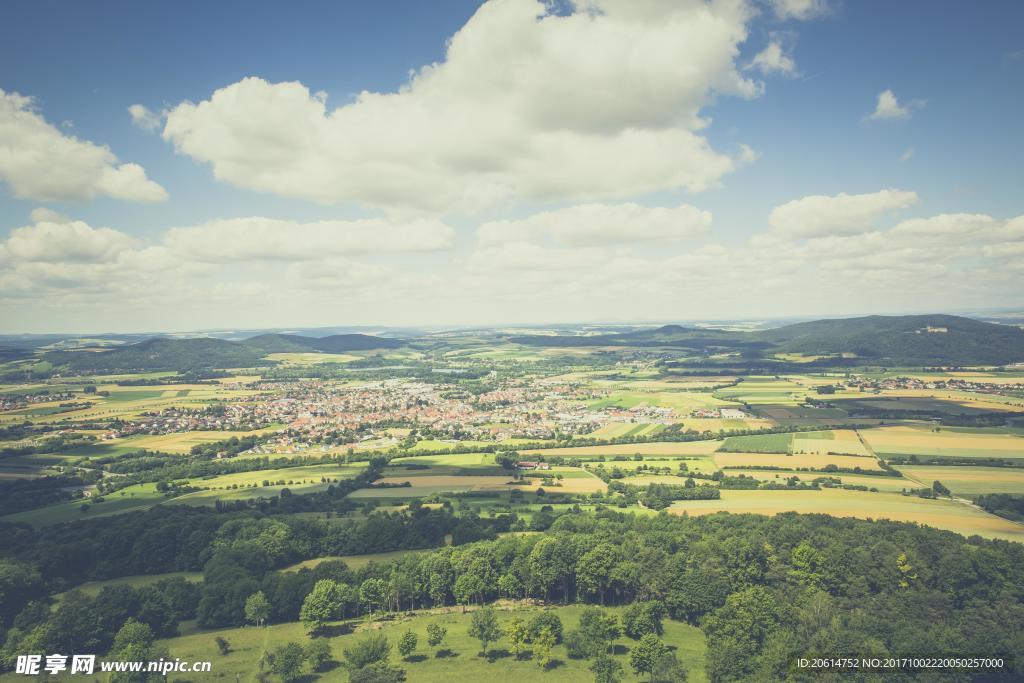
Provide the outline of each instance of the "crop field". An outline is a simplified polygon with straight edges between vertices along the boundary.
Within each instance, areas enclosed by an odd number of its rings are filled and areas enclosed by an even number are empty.
[[[777,434],[765,434],[727,437],[718,450],[722,452],[750,452],[773,453],[789,453],[794,435],[790,433],[779,433]]]
[[[560,456],[565,458],[602,456],[607,457],[618,455],[631,455],[640,454],[645,456],[690,455],[705,455],[713,453],[723,442],[716,440],[705,441],[677,442],[659,442],[554,448],[519,451],[524,457],[528,455]]]
[[[893,455],[907,456],[912,455],[939,457],[1024,459],[1024,437],[1011,433],[991,433],[987,430],[971,431],[962,429],[934,431],[930,427],[918,426],[891,426],[865,430],[861,432],[867,442],[880,456]]]
[[[568,658],[564,645],[554,646],[552,668],[545,674],[532,659],[517,660],[509,655],[504,637],[489,647],[495,654],[490,658],[479,657],[480,643],[468,635],[472,614],[453,608],[433,611],[423,611],[371,624],[359,620],[328,628],[330,632],[345,634],[329,636],[328,642],[335,660],[343,659],[343,650],[370,632],[385,634],[392,646],[391,664],[406,670],[409,681],[432,683],[491,680],[512,683],[531,683],[543,678],[572,683],[592,683],[593,675],[588,669],[589,661]],[[207,631],[159,641],[158,645],[168,648],[170,655],[184,660],[211,661],[218,676],[228,680],[254,680],[258,672],[257,663],[263,653],[289,641],[308,643],[301,623],[287,623],[258,628],[252,627]],[[705,640],[701,630],[683,623],[665,620],[662,640],[672,647],[688,671],[689,683],[702,683],[707,680],[704,671]],[[418,662],[402,662],[394,646],[402,633],[409,629],[418,636]],[[442,647],[452,652],[448,657],[437,657],[426,644],[426,625],[437,622],[448,630]],[[527,621],[542,608],[506,603],[497,607],[500,624],[516,616]],[[566,632],[577,627],[582,607],[569,606],[549,609],[560,618]],[[637,643],[624,637],[615,641],[615,658],[630,672],[628,651]],[[214,641],[216,637],[224,638],[230,643],[230,653],[221,656]],[[342,668],[337,670],[325,680],[343,680]],[[630,675],[623,680],[632,681],[640,680]],[[619,613],[618,608],[608,608],[612,612]]]
[[[626,436],[650,436],[665,430],[666,425],[660,424],[609,423],[596,430],[589,435],[594,438],[604,439],[608,439]]]
[[[735,404],[721,400],[707,393],[668,391],[615,391],[608,396],[592,401],[587,405],[592,409],[598,409],[610,407],[626,409],[642,406],[670,408],[681,416],[687,416],[691,410],[698,408],[710,408],[735,407]]]
[[[951,500],[931,500],[894,493],[878,493],[830,489],[823,489],[819,491],[723,490],[720,500],[678,501],[669,509],[675,514],[703,515],[722,511],[771,515],[783,512],[818,513],[842,517],[851,517],[913,522],[966,535],[974,535],[1024,542],[1024,526],[982,511],[976,508]]]
[[[566,477],[553,486],[544,486],[539,478],[529,479],[524,483],[515,482],[511,474],[498,476],[454,475],[389,476],[383,477],[375,482],[386,487],[361,489],[350,494],[349,498],[374,498],[407,499],[443,493],[471,492],[484,492],[488,491],[501,492],[520,490],[526,493],[533,493],[540,488],[553,494],[562,493],[569,494],[590,493],[607,490],[604,482],[588,473],[584,476]],[[397,486],[408,481],[412,486]]]
[[[193,446],[225,440],[234,437],[243,437],[271,433],[280,428],[273,426],[264,429],[251,431],[195,431],[148,436],[134,436],[110,441],[109,445],[113,447],[125,447],[132,451],[141,449],[174,453],[188,453]]]
[[[783,454],[719,452],[714,455],[714,462],[720,468],[768,467],[821,469],[830,464],[840,468],[850,469],[859,468],[863,470],[876,470],[881,469],[878,460],[873,457],[864,457],[848,455]]]
[[[798,405],[803,402],[807,391],[806,387],[796,383],[784,380],[752,378],[744,381],[735,386],[720,389],[715,392],[715,397],[728,401],[752,404],[765,404]]]
[[[645,457],[643,461],[627,460],[609,460],[585,463],[588,468],[594,468],[602,464],[605,470],[610,471],[617,469],[627,472],[643,471],[650,468],[669,468],[674,472],[679,470],[680,463],[685,463],[689,471],[701,472],[710,474],[718,469],[711,457],[697,456],[675,457],[664,456],[660,457]]]
[[[108,495],[99,503],[77,500],[69,501],[3,516],[0,520],[11,522],[24,522],[36,527],[46,526],[79,519],[88,519],[126,512],[147,509],[165,501],[165,495],[155,490],[155,484],[149,483],[130,486]],[[88,510],[84,513],[80,508],[83,503],[88,503]]]
[[[885,492],[898,492],[921,487],[920,483],[902,477],[865,475],[841,473],[831,473],[796,471],[780,471],[748,469],[732,469],[725,471],[731,476],[737,476],[742,475],[764,481],[769,481],[784,485],[787,480],[795,476],[801,481],[809,482],[824,476],[841,479],[842,484],[850,485],[863,486]]]
[[[1024,494],[1024,468],[996,467],[936,466],[899,466],[899,471],[907,477],[918,481],[920,486],[930,487],[934,481],[939,481],[955,494],[968,495],[995,493]]]
[[[858,437],[856,432],[849,430],[835,430],[835,431],[811,433],[810,435],[796,434],[791,443],[791,451],[795,454],[844,454],[866,456],[870,454]]]
[[[392,468],[406,465],[425,466],[432,468],[455,468],[467,470],[477,473],[493,473],[495,468],[501,469],[495,462],[494,455],[487,453],[461,453],[459,454],[401,457],[392,459],[389,464]],[[409,470],[411,475],[416,470]]]

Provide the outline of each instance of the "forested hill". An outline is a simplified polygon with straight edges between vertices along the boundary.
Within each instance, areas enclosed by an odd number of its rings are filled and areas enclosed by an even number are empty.
[[[172,371],[185,372],[218,368],[248,368],[272,364],[262,358],[262,354],[242,344],[225,340],[205,338],[183,339],[155,338],[109,350],[53,351],[44,354],[43,360],[58,368],[73,372],[94,373]]]
[[[361,334],[340,334],[317,338],[297,335],[281,334],[264,334],[245,340],[244,345],[263,354],[274,353],[299,352],[341,353],[349,351],[367,350],[385,348],[396,348],[405,344],[400,340]]]
[[[585,347],[604,346],[685,348],[704,353],[731,351],[743,353],[759,352],[766,357],[779,353],[797,353],[816,356],[840,356],[848,353],[867,362],[901,365],[999,365],[1024,361],[1024,330],[1017,327],[995,324],[952,315],[909,315],[905,316],[872,316],[798,323],[768,330],[749,332],[688,328],[676,325],[619,334],[587,335],[528,335],[513,337],[509,341],[534,346],[559,347]]]
[[[1024,330],[1016,327],[983,322],[963,317],[948,315],[912,315],[908,316],[872,316],[801,323],[756,333],[756,337],[773,343],[778,351],[817,355],[852,353],[861,358],[897,364],[934,365],[1002,364],[1024,361]]]

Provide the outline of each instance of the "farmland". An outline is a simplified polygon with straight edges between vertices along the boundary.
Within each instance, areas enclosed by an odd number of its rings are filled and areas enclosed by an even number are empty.
[[[604,604],[622,626],[629,605],[654,601],[665,606],[662,640],[697,681],[726,665],[712,653],[724,646],[712,619],[726,618],[726,597],[765,587],[777,602],[811,610],[797,543],[809,543],[823,553],[836,535],[849,534],[827,554],[858,562],[877,557],[882,564],[861,570],[886,591],[902,551],[921,578],[956,569],[928,567],[964,555],[1017,552],[980,539],[1024,542],[1014,496],[1024,497],[1024,415],[1018,374],[990,372],[815,370],[825,356],[789,354],[782,361],[801,366],[798,372],[684,374],[667,365],[664,349],[547,348],[467,334],[434,339],[410,350],[268,351],[266,368],[190,383],[167,373],[83,374],[6,387],[0,396],[1,525],[19,562],[45,561],[49,613],[116,598],[132,609],[144,600],[195,599],[178,621],[179,635],[158,640],[174,657],[211,659],[220,677],[253,677],[262,656],[288,642],[311,643],[299,619],[303,601],[321,579],[347,584],[351,601],[315,640],[328,642],[335,664],[303,675],[310,680],[344,680],[344,650],[370,633],[386,634],[393,647],[407,629],[419,636],[421,657],[389,659],[413,681],[468,678],[592,680],[591,660],[570,657],[565,643],[556,645],[546,674],[529,655],[517,660],[500,635],[489,661],[467,631],[479,603],[497,604],[499,622],[550,611],[573,629],[585,604]],[[245,626],[244,601],[261,590],[274,606],[269,627]],[[848,611],[866,595],[858,579],[828,580],[829,596]],[[435,657],[423,644],[427,622],[447,623],[452,657]],[[631,653],[639,641],[619,633],[612,655],[632,681]],[[586,573],[605,564],[616,567],[613,580]],[[831,572],[841,564],[810,564]],[[985,494],[1007,494],[990,505]],[[229,641],[221,654],[216,637]]]

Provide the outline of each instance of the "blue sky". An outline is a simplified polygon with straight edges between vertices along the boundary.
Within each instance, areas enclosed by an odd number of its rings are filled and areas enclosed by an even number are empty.
[[[588,7],[563,4],[548,13],[533,0],[451,1],[440,3],[129,3],[8,2],[0,28],[0,156],[0,265],[0,331],[102,331],[365,324],[459,324],[747,318],[1014,307],[1021,301],[1024,257],[1020,117],[1024,102],[1024,5],[1014,2],[836,2],[809,0],[691,2],[596,0]],[[872,118],[884,91],[895,104]],[[132,121],[131,105],[142,105],[149,118]]]

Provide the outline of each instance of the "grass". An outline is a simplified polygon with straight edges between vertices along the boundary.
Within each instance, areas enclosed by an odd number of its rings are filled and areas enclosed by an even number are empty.
[[[332,556],[310,559],[291,565],[280,570],[284,572],[295,572],[304,569],[312,569],[324,562],[333,561],[343,561],[350,569],[357,570],[362,568],[373,562],[384,563],[395,561],[407,555],[421,554],[430,552],[435,549],[430,548],[426,549],[402,550],[360,555]]]
[[[99,581],[92,581],[80,585],[71,590],[79,591],[90,597],[95,597],[105,587],[126,585],[138,589],[151,585],[164,579],[181,578],[194,583],[203,582],[203,572],[170,572],[168,573],[141,575],[134,575]],[[70,590],[54,596],[55,601],[59,602]]]
[[[877,493],[830,489],[817,491],[722,490],[720,500],[678,501],[670,508],[671,512],[678,514],[700,515],[723,511],[772,515],[783,512],[818,513],[842,517],[852,517],[912,522],[952,531],[968,536],[975,534],[990,538],[998,538],[1020,542],[1024,541],[1024,526],[984,512],[977,508],[947,499],[931,500],[894,493]]]
[[[149,483],[130,486],[114,493],[105,495],[102,503],[88,503],[88,511],[83,513],[80,508],[83,503],[87,503],[85,499],[65,502],[36,509],[16,513],[0,517],[5,522],[24,522],[36,527],[46,526],[81,519],[88,519],[150,508],[166,500],[163,494],[157,491],[154,483]]]
[[[915,480],[915,487],[931,487],[934,481],[939,481],[955,494],[970,495],[994,493],[1024,494],[1024,469],[992,467],[929,466],[899,466],[899,471],[909,478]]]
[[[503,638],[490,646],[491,658],[479,657],[480,643],[468,635],[471,614],[450,609],[434,612],[418,612],[373,624],[373,632],[384,634],[394,646],[402,633],[409,629],[418,636],[420,661],[403,663],[393,647],[391,663],[406,670],[409,681],[429,683],[451,683],[455,681],[481,681],[534,682],[541,679],[584,683],[593,681],[593,675],[588,670],[589,661],[569,659],[563,644],[553,649],[553,665],[545,673],[530,659],[518,661],[507,653],[507,641]],[[251,627],[196,633],[158,642],[169,649],[171,656],[187,660],[208,660],[213,662],[214,676],[228,680],[253,680],[258,671],[257,663],[263,653],[289,641],[305,643],[309,640],[298,622],[258,628]],[[689,670],[689,682],[700,683],[707,680],[704,671],[705,641],[700,629],[678,622],[666,621],[663,640],[676,650],[677,655]],[[368,633],[367,623],[362,620],[328,627],[328,641],[335,659],[342,660],[344,649]],[[426,644],[426,625],[432,622],[442,624],[448,631],[443,647],[452,653],[446,657],[437,657]],[[514,617],[528,619],[545,608],[529,606],[505,605],[499,607],[499,621],[504,622]],[[566,631],[576,627],[583,608],[578,605],[547,609],[560,617]],[[628,651],[636,642],[621,637],[616,643],[616,657],[629,673]],[[228,655],[220,655],[213,640],[220,636],[230,642],[231,650]],[[344,680],[344,670],[339,668],[322,676],[320,680]],[[638,681],[630,672],[625,680]]]

